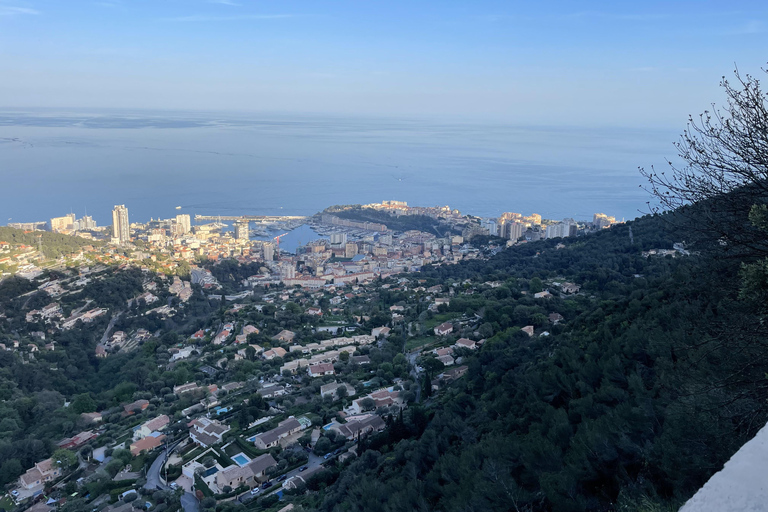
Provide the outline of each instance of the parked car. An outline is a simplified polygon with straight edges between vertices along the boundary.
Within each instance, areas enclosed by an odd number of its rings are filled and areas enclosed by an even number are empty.
[[[341,453],[342,449],[343,448],[338,448],[340,449],[336,449],[333,453],[333,455],[337,455],[337,454]]]
[[[267,481],[262,484],[262,489],[266,489],[272,486],[274,484],[270,481]]]
[[[287,479],[287,474],[284,474],[280,476],[276,479],[277,482],[281,482]]]
[[[324,455],[324,459],[327,459],[331,457],[332,455],[332,453],[328,453]]]
[[[14,490],[11,491],[11,494],[15,497],[19,496],[19,491],[14,489]]]
[[[251,496],[259,493],[261,489],[258,487],[255,488],[250,491]]]
[[[299,472],[302,472],[308,469],[308,466],[302,466],[299,470]]]

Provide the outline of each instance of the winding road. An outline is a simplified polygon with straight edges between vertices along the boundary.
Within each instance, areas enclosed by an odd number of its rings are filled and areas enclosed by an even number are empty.
[[[178,440],[176,443],[166,448],[162,454],[155,459],[146,474],[146,481],[144,488],[150,490],[160,489],[165,490],[169,488],[161,479],[160,474],[162,468],[170,453],[172,453],[180,443]],[[181,504],[185,512],[199,512],[199,505],[197,499],[193,493],[186,492],[180,498]]]

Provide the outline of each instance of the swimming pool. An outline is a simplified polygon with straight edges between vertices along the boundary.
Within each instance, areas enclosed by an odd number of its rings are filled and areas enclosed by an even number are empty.
[[[250,462],[250,459],[242,453],[240,453],[232,457],[232,460],[240,466],[244,466]]]

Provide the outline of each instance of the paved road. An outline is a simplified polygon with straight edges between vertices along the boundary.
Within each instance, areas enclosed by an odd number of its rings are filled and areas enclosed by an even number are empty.
[[[114,326],[116,322],[123,312],[121,311],[114,314],[104,332],[100,342],[104,346],[109,338],[109,334]]]
[[[160,473],[163,465],[167,459],[168,455],[174,451],[181,441],[178,441],[176,444],[169,446],[167,450],[157,457],[148,471],[146,477],[147,482],[144,487],[151,490],[158,489],[164,490],[170,488],[163,483],[160,477]],[[199,512],[199,505],[197,499],[193,493],[185,492],[180,499],[183,508],[185,512]]]
[[[166,485],[162,483],[160,476],[160,472],[164,463],[168,456],[168,452],[165,451],[158,456],[152,464],[147,472],[146,478],[146,482],[144,486],[145,489],[153,490],[158,489],[166,489]]]

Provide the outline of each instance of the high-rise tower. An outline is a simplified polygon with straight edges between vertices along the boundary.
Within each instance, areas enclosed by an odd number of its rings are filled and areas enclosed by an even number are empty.
[[[128,214],[128,209],[123,205],[116,205],[112,211],[113,227],[113,241],[120,244],[130,241],[130,236]]]

